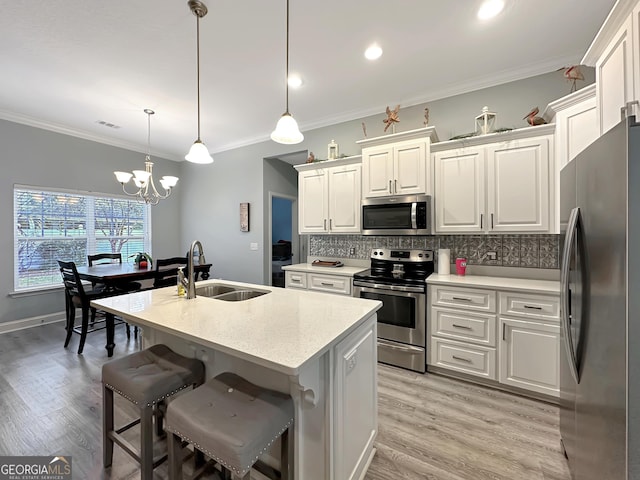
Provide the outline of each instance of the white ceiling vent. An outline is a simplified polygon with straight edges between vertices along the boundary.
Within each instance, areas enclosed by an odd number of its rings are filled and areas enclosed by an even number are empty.
[[[114,129],[120,129],[121,127],[112,123],[100,120],[99,120],[95,122],[103,126]]]

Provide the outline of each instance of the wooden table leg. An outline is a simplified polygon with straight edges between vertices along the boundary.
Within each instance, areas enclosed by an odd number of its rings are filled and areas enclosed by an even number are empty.
[[[106,348],[108,353],[108,357],[113,357],[113,352],[115,345],[114,339],[115,333],[115,323],[114,314],[106,312],[106,331],[107,341]]]

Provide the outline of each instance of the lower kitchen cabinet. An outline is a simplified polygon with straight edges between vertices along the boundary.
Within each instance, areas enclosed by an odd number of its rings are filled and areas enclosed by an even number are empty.
[[[433,365],[440,367],[459,371],[463,373],[486,378],[492,380],[496,380],[496,349],[471,344],[467,342],[459,342],[433,337],[430,343],[431,351],[430,357]]]
[[[460,277],[453,275],[432,275],[428,280],[429,323],[428,328],[428,365],[433,370],[475,378],[488,384],[514,387],[521,393],[529,392],[552,397],[559,397],[559,330],[559,289],[558,282],[474,276]]]
[[[375,359],[377,358],[377,343],[376,324],[373,323],[360,328],[348,336],[335,347],[335,367],[333,371],[335,376],[334,433],[335,451],[339,453],[334,464],[335,479],[356,480],[364,477],[362,454],[372,452],[377,431],[377,367]]]
[[[499,379],[501,383],[557,397],[559,390],[559,352],[560,326],[533,322],[504,317],[499,318],[502,338],[499,349],[500,353]]]
[[[339,273],[334,273],[337,269],[328,269],[322,270],[322,267],[315,267],[308,264],[299,264],[283,267],[285,271],[285,288],[295,288],[328,293],[351,296],[352,294],[353,275],[363,270],[365,268],[358,267],[344,266],[339,268]]]

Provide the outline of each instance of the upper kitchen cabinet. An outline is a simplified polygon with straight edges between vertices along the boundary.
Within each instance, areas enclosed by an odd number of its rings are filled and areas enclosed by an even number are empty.
[[[516,130],[504,133],[486,135],[460,140],[439,143],[432,146],[435,177],[434,197],[435,209],[435,233],[525,233],[530,232],[545,233],[553,231],[554,202],[553,137],[554,124]]]
[[[299,233],[359,233],[361,229],[361,156],[355,156],[319,164],[314,163],[294,166],[299,173]]]
[[[598,121],[601,135],[621,121],[621,110],[640,98],[640,28],[640,2],[636,0],[618,0],[584,57],[581,63],[596,68],[596,98]],[[635,108],[631,109],[628,114],[638,113],[637,103]]]
[[[560,172],[565,165],[599,137],[600,129],[596,106],[596,84],[592,84],[557,100],[549,104],[543,115],[545,119],[556,126],[554,143],[555,147],[554,154],[555,167],[554,171],[555,191],[555,223],[554,230],[559,233],[559,224]]]
[[[362,167],[363,171],[362,184],[364,197],[369,198],[401,195],[432,194],[432,186],[430,156],[430,144],[438,141],[434,126],[359,141],[355,142],[362,146]]]

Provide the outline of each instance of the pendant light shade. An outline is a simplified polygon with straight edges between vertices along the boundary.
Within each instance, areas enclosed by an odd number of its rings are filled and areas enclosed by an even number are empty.
[[[208,11],[206,6],[200,0],[189,0],[188,4],[192,12],[196,16],[197,32],[197,117],[198,137],[190,149],[189,153],[185,157],[186,160],[193,163],[204,164],[213,163],[213,159],[206,146],[202,141],[200,137],[200,41],[199,24],[200,18],[204,17]]]
[[[299,130],[296,120],[287,112],[285,112],[278,121],[275,129],[271,134],[271,139],[278,143],[285,144],[296,144],[302,142],[304,138],[303,134]]]
[[[185,158],[188,161],[194,163],[203,164],[212,163],[213,159],[204,143],[202,143],[199,139],[194,142]]]
[[[289,112],[288,104],[289,96],[289,87],[288,83],[289,75],[289,0],[286,0],[286,75],[285,79],[286,91],[286,107],[285,112],[281,117],[277,123],[276,128],[271,134],[271,139],[278,143],[285,144],[296,144],[301,142],[304,140],[304,136],[299,130],[297,122]]]

